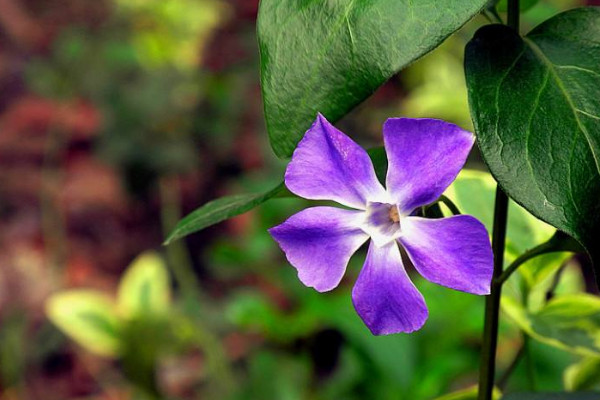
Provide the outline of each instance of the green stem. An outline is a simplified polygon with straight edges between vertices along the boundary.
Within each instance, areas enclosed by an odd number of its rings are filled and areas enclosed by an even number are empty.
[[[483,10],[483,16],[487,18],[490,23],[497,24],[502,24],[503,22],[501,18],[498,14],[495,7],[491,7]]]
[[[195,298],[200,293],[200,286],[192,267],[193,266],[183,240],[173,244],[166,249],[168,261],[178,285],[185,299]],[[161,223],[164,237],[174,228],[181,217],[181,207],[180,190],[177,177],[172,177],[162,176],[159,180],[159,193],[161,201]]]
[[[498,336],[500,303],[502,283],[497,281],[502,274],[505,248],[508,210],[508,197],[498,185],[496,191],[492,245],[494,257],[493,275],[490,295],[486,297],[484,329],[481,358],[479,383],[478,400],[492,400],[494,385],[496,355]],[[519,32],[519,0],[508,0],[508,6],[507,25]]]
[[[573,239],[558,231],[552,236],[552,237],[545,242],[534,247],[528,250],[515,259],[503,272],[497,280],[497,283],[501,285],[522,265],[528,261],[538,256],[549,253],[556,252],[573,252],[575,253],[583,251]]]
[[[453,215],[460,215],[461,213],[457,206],[450,199],[444,195],[441,195],[438,201],[446,205]]]
[[[200,284],[193,270],[192,263],[184,241],[178,241],[170,244],[167,248],[167,257],[182,295],[184,306],[183,308],[187,317],[177,321],[182,327],[177,333],[183,335],[184,340],[197,346],[204,351],[211,376],[217,385],[218,394],[209,398],[228,398],[234,387],[233,373],[230,367],[226,352],[220,340],[209,328],[204,322],[204,316],[200,311],[202,293]],[[161,219],[164,237],[172,231],[181,217],[181,206],[180,189],[177,177],[162,176],[159,181],[159,192],[161,200]]]
[[[527,373],[527,379],[530,385],[529,390],[534,391],[536,390],[536,384],[535,371],[529,337],[526,333],[524,336],[524,343],[523,343],[525,351],[525,366]]]
[[[509,265],[497,279],[496,282],[497,284],[502,285],[512,274],[515,271],[523,264],[528,261],[540,255],[545,254],[552,251],[556,251],[553,242],[547,241],[529,250],[522,254]]]
[[[507,9],[507,25],[512,28],[518,32],[519,30],[520,19],[519,4],[519,0],[508,0]]]
[[[504,257],[505,244],[508,210],[508,198],[498,185],[496,192],[492,245],[494,256],[494,264],[493,277],[491,287],[491,293],[486,297],[485,314],[485,320],[481,358],[479,383],[478,400],[491,400],[494,386],[495,365],[499,322],[499,314],[501,290],[502,285],[497,283],[497,279],[502,273]]]

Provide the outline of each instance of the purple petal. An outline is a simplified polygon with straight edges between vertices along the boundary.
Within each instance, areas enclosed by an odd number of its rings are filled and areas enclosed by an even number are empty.
[[[409,214],[416,208],[430,203],[436,200],[452,182],[463,166],[474,142],[474,136],[470,133],[453,124],[441,120],[427,119],[391,118],[386,121],[383,128],[384,141],[389,164],[386,180],[387,189],[405,215]]]
[[[377,180],[371,160],[365,151],[348,137],[329,123],[320,113],[315,122],[305,135],[294,152],[285,174],[285,182],[290,191],[304,198],[316,200],[332,200],[344,205],[359,209],[365,209],[367,200],[380,200],[386,196],[385,190]]]
[[[403,219],[401,241],[415,267],[421,275],[430,281],[450,288],[470,293],[484,295],[490,293],[490,287],[493,269],[493,256],[488,233],[483,224],[473,217],[465,215],[458,215],[453,217],[438,219],[427,219],[416,217],[407,217]]]
[[[270,229],[270,233],[285,253],[288,260],[297,270],[299,278],[306,286],[313,287],[320,292],[332,290],[338,285],[342,278],[349,260],[353,253],[368,239],[368,235],[363,232],[358,226],[363,217],[363,212],[342,209],[331,207],[314,207],[303,210],[292,216],[282,224]]]
[[[364,266],[353,289],[352,296],[355,309],[366,325],[374,335],[384,335],[402,332],[412,332],[421,328],[428,317],[428,311],[423,297],[413,284],[405,271],[397,244],[393,242],[379,248],[371,242]]]

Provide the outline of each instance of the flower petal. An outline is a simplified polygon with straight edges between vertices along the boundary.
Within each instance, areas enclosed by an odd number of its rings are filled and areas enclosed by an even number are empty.
[[[410,332],[420,329],[428,318],[428,311],[423,297],[413,284],[405,271],[397,244],[393,242],[379,248],[371,242],[364,266],[353,289],[352,296],[355,309],[366,325],[374,335],[384,335],[402,332]]]
[[[331,207],[314,207],[303,210],[292,216],[282,224],[270,229],[269,232],[286,254],[288,261],[297,269],[299,278],[306,286],[313,287],[320,292],[332,290],[339,284],[345,272],[349,259],[369,237],[358,226],[359,222],[363,217],[363,212],[342,209]]]
[[[488,233],[483,224],[473,217],[465,215],[458,215],[453,217],[438,219],[428,219],[416,217],[407,217],[403,219],[402,229],[403,233],[400,239],[415,267],[421,275],[430,281],[450,288],[470,293],[482,295],[489,294],[493,270],[493,256]]]
[[[427,119],[391,118],[386,121],[383,128],[384,141],[389,164],[386,180],[386,187],[405,215],[409,214],[416,208],[430,203],[436,200],[452,182],[463,166],[474,142],[474,136],[470,133],[453,124],[441,120]]]
[[[344,205],[359,209],[365,209],[367,200],[381,200],[386,194],[384,188],[378,181],[371,161],[365,150],[328,122],[320,113],[315,122],[305,135],[294,152],[285,174],[285,182],[290,191],[304,198],[316,200],[332,200]]]

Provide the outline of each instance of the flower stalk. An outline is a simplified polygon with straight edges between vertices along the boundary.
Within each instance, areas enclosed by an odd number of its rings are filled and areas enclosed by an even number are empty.
[[[492,245],[494,256],[494,269],[490,295],[486,297],[485,316],[479,383],[478,400],[492,400],[494,384],[496,355],[498,336],[501,290],[504,280],[499,279],[502,275],[505,249],[508,209],[508,197],[498,185],[496,192]],[[519,32],[519,0],[508,0],[507,25]]]
[[[502,273],[503,266],[508,212],[508,197],[498,185],[496,192],[492,245],[494,256],[494,264],[493,277],[490,295],[486,297],[485,314],[485,320],[480,369],[478,400],[491,400],[494,386],[495,366],[499,321],[499,313],[502,284],[498,280]]]

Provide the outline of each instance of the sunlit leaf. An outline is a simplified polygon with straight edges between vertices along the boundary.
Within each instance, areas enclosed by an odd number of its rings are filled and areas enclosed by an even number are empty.
[[[492,228],[494,203],[496,184],[491,175],[485,172],[465,169],[459,175],[455,181],[445,193],[458,207],[463,213],[473,215],[482,221],[490,233]],[[506,264],[512,262],[515,258],[529,249],[548,240],[555,234],[556,230],[547,224],[538,219],[517,204],[511,201],[509,205],[507,237],[507,246]],[[527,282],[530,288],[544,281],[558,269],[570,255],[564,248],[557,243],[557,250],[563,251],[537,257],[523,264],[518,270]]]
[[[462,55],[463,49],[466,43],[461,35],[454,35],[449,38],[439,47],[403,71],[401,77],[407,87],[407,91],[400,104],[400,115],[416,118],[429,118],[433,116],[457,124],[463,128],[472,131],[473,129],[469,110]]]
[[[118,13],[137,23],[142,29],[136,29],[132,34],[131,41],[140,62],[146,68],[157,68],[173,65],[178,68],[188,70],[197,67],[202,55],[201,51],[208,40],[212,32],[222,21],[228,10],[225,3],[216,0],[116,0]]]
[[[529,312],[516,300],[507,296],[502,298],[502,309],[522,330],[540,342],[578,354],[589,356],[600,356],[600,297],[581,293],[561,296],[553,299],[537,312]]]
[[[570,366],[565,370],[563,378],[565,389],[572,391],[582,390],[597,389],[600,387],[600,358],[596,357],[585,357],[580,361]]]
[[[170,286],[169,275],[163,260],[157,253],[151,252],[147,252],[137,257],[128,268],[123,276],[119,285],[117,301],[119,312],[126,317],[150,317],[163,315],[167,313],[169,309],[170,299]]]
[[[433,400],[477,400],[478,396],[478,386],[472,386],[472,387],[451,393],[444,395]],[[492,400],[499,400],[501,396],[501,392],[495,387],[492,394]]]
[[[90,290],[71,290],[52,295],[46,302],[46,313],[49,319],[63,332],[89,351],[104,356],[116,356],[121,352],[120,334],[122,329],[117,315],[115,306],[111,298],[101,293]]]

